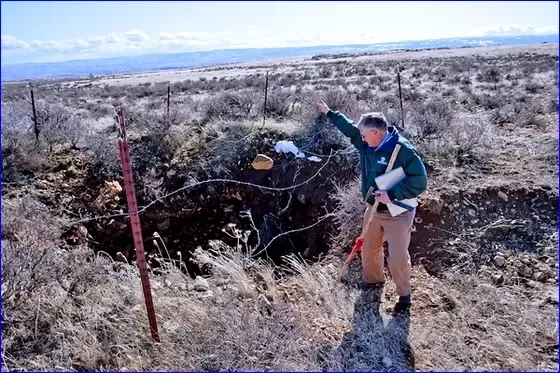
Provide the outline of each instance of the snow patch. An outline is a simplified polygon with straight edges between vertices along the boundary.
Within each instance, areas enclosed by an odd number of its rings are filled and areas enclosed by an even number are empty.
[[[312,157],[308,157],[308,160],[315,162],[321,162],[321,158],[319,158],[315,156],[310,156]]]

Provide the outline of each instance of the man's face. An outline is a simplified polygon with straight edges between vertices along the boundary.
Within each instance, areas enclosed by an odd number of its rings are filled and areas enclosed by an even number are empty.
[[[371,147],[376,147],[380,145],[384,138],[386,134],[383,132],[377,129],[373,128],[368,128],[361,125],[360,125],[359,129],[363,140]]]

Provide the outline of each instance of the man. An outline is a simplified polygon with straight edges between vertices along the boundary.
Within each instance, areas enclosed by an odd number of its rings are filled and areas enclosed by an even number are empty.
[[[396,312],[407,311],[411,304],[411,264],[408,250],[411,234],[411,230],[416,210],[405,212],[394,217],[390,214],[386,205],[390,201],[416,198],[427,189],[427,175],[425,167],[417,152],[407,139],[401,136],[396,128],[388,125],[387,121],[382,113],[373,113],[363,114],[356,126],[339,111],[330,110],[326,103],[322,101],[318,105],[318,111],[327,116],[330,120],[351,142],[358,150],[360,155],[361,181],[361,192],[364,200],[370,188],[374,191],[369,199],[363,223],[365,224],[375,201],[379,201],[377,211],[366,234],[361,252],[363,271],[363,286],[377,288],[384,284],[384,274],[383,235],[387,240],[389,252],[388,264],[391,275],[396,285],[399,299],[395,307]],[[394,164],[393,169],[401,167],[407,177],[389,190],[378,190],[374,179],[385,172],[393,151],[397,144],[402,145]]]

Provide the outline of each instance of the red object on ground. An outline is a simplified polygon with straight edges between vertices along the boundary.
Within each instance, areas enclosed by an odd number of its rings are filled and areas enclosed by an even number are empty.
[[[343,264],[339,272],[339,280],[341,280],[345,273],[351,261],[358,253],[362,248],[364,242],[364,238],[362,237],[358,237],[355,241],[354,247]]]
[[[129,149],[126,140],[126,134],[124,117],[122,108],[118,109],[118,118],[117,129],[119,148],[119,153],[123,171],[124,184],[130,216],[130,220],[136,253],[136,261],[139,269],[146,306],[147,314],[151,332],[152,339],[156,342],[160,342],[157,325],[157,323],[148,274],[140,223],[134,187],[132,170]]]

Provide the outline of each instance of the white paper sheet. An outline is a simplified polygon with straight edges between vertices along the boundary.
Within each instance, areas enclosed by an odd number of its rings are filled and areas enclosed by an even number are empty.
[[[281,153],[293,153],[296,158],[301,158],[306,157],[304,153],[299,151],[299,149],[294,144],[292,141],[287,141],[283,140],[277,142],[274,147],[276,152]]]
[[[386,173],[381,175],[374,179],[379,190],[384,191],[389,190],[399,182],[403,180],[406,176],[401,166]],[[396,216],[408,210],[405,209],[405,208],[398,206],[393,203],[387,204],[388,209],[392,216]],[[414,207],[418,206],[417,198],[410,199],[400,200],[399,201],[407,205]]]

